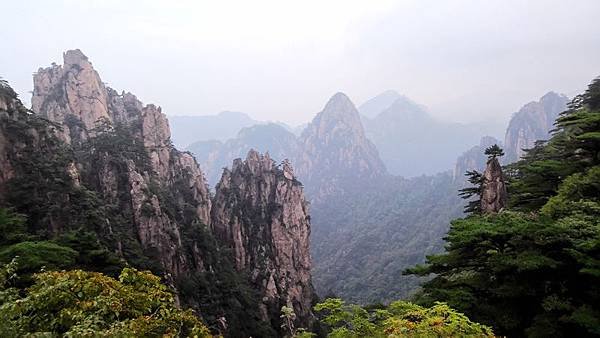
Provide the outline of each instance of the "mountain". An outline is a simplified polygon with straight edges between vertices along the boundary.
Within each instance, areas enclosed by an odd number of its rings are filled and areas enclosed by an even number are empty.
[[[393,90],[388,90],[368,100],[358,107],[359,112],[364,116],[368,118],[373,118],[383,111],[390,107],[395,101],[402,100],[409,106],[415,105],[409,99],[401,95]]]
[[[294,174],[305,186],[306,195],[310,202],[312,230],[311,239],[311,251],[314,260],[313,279],[318,293],[323,296],[330,291],[349,300],[363,303],[387,301],[407,297],[415,291],[421,279],[402,275],[403,270],[415,264],[424,262],[425,256],[442,251],[442,239],[451,219],[461,214],[462,202],[457,196],[458,185],[454,182],[450,173],[406,179],[388,174],[375,146],[368,139],[356,107],[345,94],[337,92],[304,130],[299,138],[277,126],[258,126],[244,129],[237,137],[222,144],[199,143],[189,149],[209,172],[219,170],[233,158],[240,157],[251,148],[257,147],[279,161],[289,159],[295,168]],[[240,160],[236,160],[236,166],[242,166]],[[226,176],[232,170],[225,169]]]
[[[278,124],[273,123],[261,124],[241,129],[235,138],[223,142],[211,140],[195,142],[186,149],[194,154],[206,174],[209,185],[216,185],[221,175],[223,168],[231,164],[234,159],[243,158],[252,149],[262,152],[268,152],[273,159],[283,160],[287,158],[292,158],[298,153],[299,143],[295,135]]]
[[[371,118],[364,116],[363,121],[367,137],[376,145],[382,159],[390,173],[407,177],[436,174],[451,169],[454,165],[455,159],[464,149],[478,141],[480,132],[474,126],[438,121],[431,116],[425,107],[414,103],[406,97],[401,96]],[[360,107],[367,105],[369,115],[373,115],[374,104],[369,101]],[[383,93],[383,98],[393,97]],[[376,105],[380,107],[384,105]]]
[[[253,286],[259,290],[263,300],[258,309],[263,320],[271,320],[273,327],[281,324],[279,320],[282,306],[290,306],[301,320],[300,325],[308,328],[314,319],[312,315],[312,303],[316,299],[311,280],[311,262],[309,249],[310,219],[308,212],[308,204],[304,197],[301,183],[294,178],[293,171],[287,161],[280,169],[270,157],[251,150],[244,161],[237,159],[230,170],[225,170],[221,179],[217,186],[212,213],[213,218],[212,226],[217,236],[233,250],[237,270],[248,272]]]
[[[178,147],[185,148],[194,142],[214,140],[224,141],[235,136],[240,129],[260,123],[244,113],[238,112],[225,111],[216,115],[194,116],[171,116],[169,119],[173,135],[173,143]]]
[[[245,336],[276,337],[282,330],[278,307],[285,304],[296,312],[296,325],[311,323],[313,316],[309,305],[314,298],[310,274],[311,263],[308,251],[310,224],[301,184],[290,175],[290,167],[279,169],[254,152],[243,165],[236,163],[232,172],[226,174],[217,188],[214,199],[210,197],[203,173],[191,154],[179,151],[171,145],[169,123],[161,108],[151,104],[145,105],[130,93],[118,93],[104,84],[86,56],[79,49],[64,53],[64,64],[40,69],[34,74],[33,114],[23,106],[7,84],[0,87],[0,206],[27,216],[26,240],[35,240],[34,244],[23,242],[17,245],[67,245],[58,253],[76,256],[59,260],[61,269],[80,268],[114,274],[126,265],[149,270],[160,276],[176,292],[179,304],[193,308],[212,329],[229,337]],[[222,234],[233,224],[251,235],[244,237],[243,248]],[[257,221],[266,210],[270,211],[259,222],[245,223],[247,218]],[[242,266],[237,255],[252,258]],[[254,158],[265,165],[256,170]],[[271,188],[262,190],[267,179]]]
[[[313,229],[311,246],[314,263],[313,280],[319,295],[333,294],[344,299],[362,304],[385,303],[398,299],[406,299],[415,293],[424,279],[402,275],[404,270],[414,265],[424,263],[426,255],[443,252],[443,239],[449,227],[449,221],[462,215],[463,202],[457,195],[458,185],[453,182],[451,173],[447,172],[433,176],[424,176],[408,179],[391,176],[365,182],[358,182],[346,187],[347,194],[331,196],[324,202],[311,204],[311,218]]]
[[[343,193],[343,187],[351,182],[375,178],[386,175],[386,170],[374,145],[367,138],[357,110],[354,105],[344,93],[336,93],[330,99],[322,110],[305,129],[300,137],[301,152],[294,159],[297,174],[307,187],[307,192],[313,202],[328,195],[339,193]]]
[[[508,164],[517,161],[524,153],[523,149],[528,149],[533,148],[535,141],[542,140],[547,140],[550,136],[550,132],[553,128],[554,122],[560,113],[566,110],[569,99],[564,95],[553,92],[549,92],[536,101],[530,102],[521,108],[517,113],[513,114],[506,131],[504,143],[506,155],[505,160]]]

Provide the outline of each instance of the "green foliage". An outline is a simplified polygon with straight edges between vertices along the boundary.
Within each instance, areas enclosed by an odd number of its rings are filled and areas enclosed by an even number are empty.
[[[488,159],[504,156],[504,152],[502,148],[501,148],[496,144],[493,145],[485,149],[484,154],[488,156]]]
[[[340,299],[328,299],[316,305],[315,310],[323,316],[322,322],[332,329],[328,337],[350,338],[371,337],[494,337],[493,332],[489,327],[473,322],[467,318],[464,314],[457,312],[444,303],[435,303],[431,308],[425,308],[411,303],[399,301],[393,302],[388,307],[364,308],[357,305],[349,305]]]
[[[25,216],[15,213],[8,209],[4,208],[0,208],[0,246],[22,241],[28,239],[29,237],[26,232],[25,225]]]
[[[1,336],[44,335],[123,337],[128,336],[155,336],[178,337],[183,336],[210,337],[209,331],[190,310],[184,311],[176,308],[173,294],[161,283],[159,278],[147,272],[140,272],[134,269],[125,268],[117,280],[98,273],[77,270],[57,272],[47,272],[34,275],[35,284],[29,288],[23,298],[5,302],[0,305],[0,332]]]
[[[341,196],[332,196],[325,201],[312,203],[310,211],[312,217],[311,254],[315,263],[312,272],[314,284],[320,295],[333,294],[352,303],[365,304],[405,299],[417,291],[425,278],[402,275],[402,271],[411,266],[424,262],[426,256],[443,251],[443,237],[448,230],[450,221],[463,214],[462,200],[455,195],[460,183],[453,181],[452,174],[446,173],[431,177],[423,176],[410,179],[390,178],[375,182],[354,182],[351,190]]]
[[[573,100],[568,111],[561,114],[556,123],[557,129],[549,142],[539,142],[523,159],[510,168],[511,211],[505,211],[495,215],[473,215],[453,222],[447,237],[447,253],[428,257],[427,264],[410,269],[408,273],[424,276],[435,274],[434,278],[424,284],[423,291],[417,298],[420,303],[431,304],[435,301],[443,301],[477,321],[493,326],[498,333],[510,336],[585,336],[600,335],[600,159],[600,144],[595,134],[600,128],[599,94],[600,80],[596,78],[586,93]]]
[[[464,199],[470,199],[467,204],[464,208],[465,213],[481,213],[481,196],[483,188],[483,175],[476,170],[475,170],[465,172],[465,176],[467,176],[467,180],[472,186],[460,189],[459,192],[459,196]],[[472,199],[473,196],[479,197],[475,199]]]
[[[31,273],[39,271],[41,268],[58,269],[69,267],[73,265],[78,253],[74,250],[49,241],[42,241],[38,242],[22,242],[8,246],[0,251],[0,262],[10,262],[15,256],[19,265],[18,273]]]
[[[260,297],[257,291],[251,287],[248,282],[249,278],[242,272],[235,270],[231,251],[223,247],[220,247],[206,225],[195,223],[183,229],[182,237],[184,241],[184,247],[192,249],[191,243],[196,243],[197,249],[204,253],[202,259],[206,270],[198,271],[182,277],[177,281],[177,287],[182,300],[189,306],[202,309],[203,317],[210,329],[214,332],[222,332],[232,336],[273,337],[277,336],[273,326],[261,319],[259,311]],[[227,321],[225,328],[221,320],[223,316]],[[188,258],[192,258],[192,252],[188,252]]]

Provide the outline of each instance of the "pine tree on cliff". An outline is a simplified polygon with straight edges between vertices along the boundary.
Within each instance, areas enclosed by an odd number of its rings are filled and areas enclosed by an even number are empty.
[[[500,164],[498,158],[504,155],[503,151],[496,143],[486,149],[484,153],[489,156],[488,157],[487,165],[481,180],[481,192],[480,199],[481,203],[480,210],[483,213],[496,213],[505,208],[507,204],[507,190],[503,172]]]
[[[510,181],[511,204],[505,212],[474,215],[453,221],[447,236],[446,253],[427,257],[427,264],[408,269],[408,273],[424,276],[436,275],[423,285],[423,291],[418,297],[419,301],[427,305],[442,301],[463,312],[472,319],[492,326],[499,336],[522,337],[587,337],[600,336],[600,233],[598,226],[600,203],[600,112],[600,79],[595,79],[585,93],[575,98],[569,106],[570,110],[562,114],[555,123],[556,129],[550,140],[538,143],[522,160],[511,166]],[[489,150],[488,168],[497,164],[497,157],[501,152]]]
[[[482,212],[497,212],[506,206],[507,194],[501,167],[497,158],[504,155],[503,149],[495,144],[486,148],[484,154],[488,156],[487,166],[485,172],[481,173],[476,170],[468,171],[464,174],[471,186],[459,190],[459,195],[464,199],[469,199],[477,195],[479,199],[470,200],[464,208],[464,213],[478,214]]]
[[[467,187],[459,190],[459,196],[465,199],[469,199],[474,196],[481,197],[483,178],[483,174],[475,170],[469,171],[468,169],[464,175],[467,176],[467,180],[472,186]],[[464,213],[480,213],[481,209],[481,200],[479,197],[478,199],[470,200],[464,208]]]

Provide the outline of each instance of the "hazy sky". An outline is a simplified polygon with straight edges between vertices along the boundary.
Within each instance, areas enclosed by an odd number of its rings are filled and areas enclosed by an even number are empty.
[[[429,107],[437,117],[455,121],[506,121],[521,105],[553,90],[572,95],[584,89],[591,79],[600,74],[600,30],[597,19],[600,12],[600,0],[580,1],[423,1],[309,1],[106,1],[31,1],[3,1],[2,7],[0,73],[29,103],[32,86],[31,73],[54,62],[61,63],[63,50],[79,48],[88,56],[106,83],[114,89],[131,91],[146,103],[157,103],[169,115],[213,114],[223,110],[243,111],[257,119],[278,120],[294,124],[308,121],[322,108],[328,98],[337,91],[344,91],[357,104],[387,89],[394,89]]]

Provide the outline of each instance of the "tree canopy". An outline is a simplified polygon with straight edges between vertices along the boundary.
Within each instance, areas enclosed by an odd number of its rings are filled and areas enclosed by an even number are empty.
[[[427,264],[410,269],[408,273],[424,276],[435,274],[434,278],[425,283],[416,300],[423,304],[432,304],[436,301],[443,301],[477,321],[492,326],[497,333],[510,336],[581,336],[600,335],[600,132],[600,80],[596,78],[585,93],[575,98],[568,108],[556,121],[556,129],[550,141],[538,143],[521,161],[509,167],[510,209],[497,214],[473,215],[453,221],[447,237],[446,253],[428,257]]]
[[[159,278],[148,272],[143,272],[130,268],[124,268],[117,280],[96,272],[88,272],[80,270],[45,272],[33,275],[35,282],[22,297],[14,293],[0,304],[0,335],[8,337],[30,335],[98,336],[113,337],[137,336],[152,337],[211,337],[209,331],[190,310],[181,310],[176,307],[173,294],[161,283]],[[6,282],[2,292],[6,293]]]

